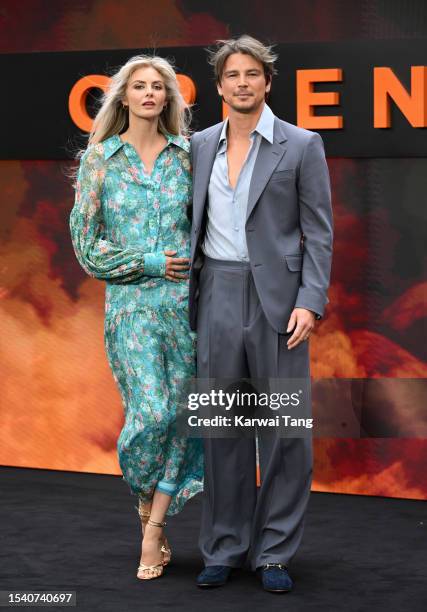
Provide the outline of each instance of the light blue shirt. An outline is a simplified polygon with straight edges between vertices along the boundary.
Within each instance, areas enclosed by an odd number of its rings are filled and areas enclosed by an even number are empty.
[[[265,104],[257,125],[250,135],[251,143],[245,160],[242,166],[235,188],[231,187],[229,180],[227,156],[227,135],[228,119],[224,122],[219,141],[208,189],[208,215],[205,239],[202,246],[203,252],[209,257],[220,260],[249,261],[245,230],[248,199],[251,179],[260,144],[261,138],[265,138],[268,142],[273,143],[274,122],[274,115],[270,108]]]

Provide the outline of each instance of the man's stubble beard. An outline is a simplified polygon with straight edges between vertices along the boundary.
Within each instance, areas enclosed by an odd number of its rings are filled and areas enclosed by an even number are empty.
[[[244,114],[250,114],[256,112],[262,105],[264,101],[262,99],[258,105],[254,104],[249,107],[237,107],[224,100],[224,97],[223,99],[234,112]]]

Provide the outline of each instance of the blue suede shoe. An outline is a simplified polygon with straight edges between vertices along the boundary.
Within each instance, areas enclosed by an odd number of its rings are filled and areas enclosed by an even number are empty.
[[[225,585],[230,575],[233,568],[227,566],[219,565],[217,566],[209,566],[205,567],[203,571],[199,575],[196,582],[197,586],[202,587],[213,587]]]
[[[293,586],[293,581],[289,575],[286,567],[281,564],[269,563],[261,567],[261,577],[264,590],[277,593],[290,592]]]

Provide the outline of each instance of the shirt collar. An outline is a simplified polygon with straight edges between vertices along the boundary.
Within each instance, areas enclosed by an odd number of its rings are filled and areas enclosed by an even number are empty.
[[[269,106],[265,102],[263,110],[260,116],[257,124],[251,134],[256,132],[266,139],[271,144],[273,144],[274,124],[274,115],[272,111]],[[218,144],[218,148],[224,143],[225,145],[227,138],[228,116],[223,124]]]
[[[256,127],[254,131],[258,132],[262,136],[271,144],[273,144],[274,138],[273,136],[274,132],[274,115],[272,111],[268,105],[264,103],[264,107]]]
[[[115,154],[119,149],[123,147],[126,143],[121,140],[118,134],[117,134],[110,137],[103,141],[104,155],[106,161]],[[167,146],[173,144],[179,147],[188,153],[190,149],[190,144],[189,140],[185,137],[180,135],[176,135],[168,133],[166,136],[167,142]]]

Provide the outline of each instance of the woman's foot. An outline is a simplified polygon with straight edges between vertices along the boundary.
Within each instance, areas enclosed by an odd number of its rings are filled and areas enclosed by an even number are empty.
[[[139,499],[138,513],[140,517],[141,521],[142,529],[142,535],[144,538],[145,527],[150,517],[151,509],[151,503],[143,503],[141,499]],[[170,562],[172,553],[168,542],[166,536],[163,535],[163,540],[161,544],[161,550],[163,554],[163,565],[167,566],[166,565]]]
[[[171,558],[171,550],[169,546],[166,536],[164,536],[162,542],[161,551],[163,555],[163,565],[165,566],[170,562]]]
[[[163,574],[164,562],[164,554],[161,549],[164,541],[164,537],[162,528],[157,526],[153,526],[149,523],[145,525],[145,530],[142,545],[142,552],[137,577],[144,580],[158,578]]]

